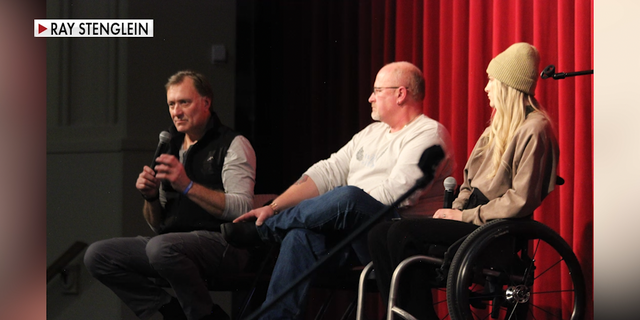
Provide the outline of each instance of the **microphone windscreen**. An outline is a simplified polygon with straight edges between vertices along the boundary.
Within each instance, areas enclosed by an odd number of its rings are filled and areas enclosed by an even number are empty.
[[[172,136],[171,135],[168,131],[162,131],[159,135],[159,139],[160,143],[169,143],[169,140],[170,142]]]
[[[554,65],[550,65],[546,67],[545,67],[541,73],[540,76],[542,79],[546,79],[550,77],[553,77],[555,73],[555,67]]]
[[[435,173],[436,168],[440,162],[444,157],[444,151],[439,145],[435,145],[425,149],[418,163],[419,167],[423,173],[423,178],[418,179],[417,183],[423,187],[427,185],[433,178]]]
[[[445,190],[453,190],[456,188],[457,182],[455,178],[451,176],[445,179],[443,183]]]

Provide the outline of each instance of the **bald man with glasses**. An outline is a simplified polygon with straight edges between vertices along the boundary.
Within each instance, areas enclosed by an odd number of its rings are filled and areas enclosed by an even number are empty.
[[[434,179],[425,189],[415,193],[389,214],[388,219],[394,218],[413,219],[430,217],[443,203],[442,181],[452,172],[454,166],[449,134],[442,124],[423,115],[424,79],[419,68],[409,62],[395,62],[384,66],[377,74],[372,93],[368,100],[372,106],[371,116],[376,121],[358,133],[344,146],[329,158],[318,162],[308,169],[299,180],[267,206],[255,209],[222,226],[222,234],[230,244],[239,247],[249,247],[264,242],[280,243],[280,253],[273,272],[265,304],[271,304],[271,300],[281,294],[291,281],[307,270],[336,243],[369,218],[392,203],[411,188],[423,175],[417,164],[425,149],[439,144],[445,152],[445,157],[436,170]],[[312,279],[303,282],[262,314],[260,319],[298,319],[303,316],[307,292]],[[351,244],[361,264],[367,264],[370,260],[365,236]]]

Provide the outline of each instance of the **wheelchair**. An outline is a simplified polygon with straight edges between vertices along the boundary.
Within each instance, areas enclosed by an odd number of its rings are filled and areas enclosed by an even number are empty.
[[[418,263],[435,269],[436,278],[433,282],[433,305],[440,319],[464,320],[471,319],[565,319],[577,320],[584,318],[586,306],[586,285],[579,262],[571,248],[560,235],[546,225],[530,219],[498,219],[489,222],[446,248],[434,248],[429,254],[409,257],[399,264],[393,274],[387,309],[387,319],[401,318],[406,319],[417,319],[397,304],[399,291],[398,280],[407,266]],[[370,262],[360,274],[356,318],[361,319],[364,300],[365,284],[371,281],[373,266]]]

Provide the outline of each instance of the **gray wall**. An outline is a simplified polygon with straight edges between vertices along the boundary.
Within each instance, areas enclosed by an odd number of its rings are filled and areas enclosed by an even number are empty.
[[[76,241],[89,243],[110,237],[152,234],[141,216],[142,200],[135,188],[135,181],[143,166],[150,164],[159,133],[171,124],[166,103],[164,84],[170,75],[181,69],[197,70],[209,77],[214,89],[214,107],[224,123],[234,128],[236,3],[229,0],[188,1],[102,0],[47,0],[47,18],[76,19],[107,18],[154,19],[154,38],[47,38],[47,266],[51,263]],[[136,319],[112,292],[89,276],[83,266],[80,255],[72,264],[79,267],[80,279],[78,289],[66,287],[59,277],[47,284],[47,319],[70,319]],[[227,48],[227,62],[213,64],[211,58],[211,48],[216,43]],[[222,295],[224,307],[228,308],[229,295]]]

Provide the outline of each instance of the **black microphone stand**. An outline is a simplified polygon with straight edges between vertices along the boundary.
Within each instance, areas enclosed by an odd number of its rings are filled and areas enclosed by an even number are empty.
[[[542,79],[546,79],[550,77],[551,77],[555,80],[561,79],[565,79],[567,77],[583,75],[593,74],[595,70],[589,70],[573,72],[565,73],[563,72],[559,73],[555,73],[555,66],[553,65],[549,65],[541,72],[540,76]]]
[[[390,211],[401,204],[407,198],[419,189],[424,188],[433,178],[435,168],[444,157],[444,152],[440,146],[432,146],[424,151],[421,157],[419,166],[425,175],[417,181],[415,185],[393,203],[387,207],[381,210],[357,228],[348,236],[331,249],[328,254],[320,259],[305,272],[297,278],[279,294],[268,303],[265,304],[259,309],[248,316],[247,320],[253,320],[280,300],[290,291],[306,279],[332,257],[341,252],[348,245],[353,241],[360,236]]]

